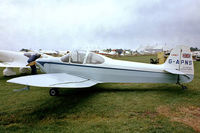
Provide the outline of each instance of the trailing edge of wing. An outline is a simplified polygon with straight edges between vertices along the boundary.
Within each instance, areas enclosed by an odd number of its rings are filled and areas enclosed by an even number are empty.
[[[172,74],[182,75],[186,75],[186,74],[180,71],[173,69],[167,69],[163,70],[165,71]]]
[[[7,81],[7,82],[19,84],[30,86],[43,87],[61,88],[84,88],[92,86],[98,83],[100,83],[99,82],[88,79],[83,78],[76,76],[64,73],[56,73],[52,74],[42,74],[29,76],[25,76],[11,79]]]

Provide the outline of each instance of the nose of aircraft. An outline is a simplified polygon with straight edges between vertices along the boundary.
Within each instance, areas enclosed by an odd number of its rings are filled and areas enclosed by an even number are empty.
[[[45,59],[40,59],[42,58],[38,59],[34,62],[36,62],[36,65],[40,66],[44,66],[45,61],[43,60]]]

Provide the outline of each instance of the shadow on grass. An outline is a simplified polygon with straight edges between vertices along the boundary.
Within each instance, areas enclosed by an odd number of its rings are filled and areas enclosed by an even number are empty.
[[[28,118],[30,118],[28,121],[31,123],[33,123],[33,121],[37,122],[44,119],[60,119],[64,117],[66,117],[67,114],[73,114],[73,113],[81,111],[81,107],[79,107],[85,103],[85,101],[89,100],[91,96],[96,95],[94,94],[98,92],[91,91],[87,90],[91,88],[86,88],[86,92],[85,90],[77,89],[60,90],[60,94],[61,93],[59,96],[51,97],[50,96],[37,107],[33,107],[35,108],[32,112],[28,114]]]
[[[79,114],[86,108],[90,108],[93,106],[86,104],[91,100],[95,100],[91,98],[100,93],[107,93],[112,92],[116,93],[123,92],[143,92],[150,91],[148,92],[154,91],[152,92],[158,91],[169,92],[173,94],[178,93],[184,93],[184,91],[179,87],[162,86],[151,88],[145,88],[115,89],[108,89],[104,87],[101,87],[101,85],[97,85],[89,88],[79,89],[61,89],[60,91],[60,95],[55,97],[51,97],[49,96],[46,100],[41,102],[41,103],[38,107],[34,107],[32,111],[27,114],[28,116],[26,120],[26,122],[30,123],[30,124],[34,122],[35,123],[48,119],[61,119],[69,115],[75,114],[75,115]]]
[[[169,86],[171,85],[163,86],[165,85],[161,86],[157,86],[143,87],[134,87],[126,88],[128,87],[122,88],[124,87],[116,88],[118,87],[114,88],[115,87],[109,88],[108,89],[104,87],[99,86],[101,87],[99,87],[98,85],[93,87],[87,88],[91,90],[91,91],[106,92],[138,92],[153,91],[182,91],[182,90],[178,85],[176,86]]]

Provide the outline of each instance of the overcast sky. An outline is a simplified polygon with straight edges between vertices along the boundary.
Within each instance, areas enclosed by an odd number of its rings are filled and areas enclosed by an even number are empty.
[[[162,45],[166,44],[171,46],[181,44],[200,47],[200,0],[0,0],[0,49],[17,50],[22,48],[58,50],[63,50],[83,48],[88,48],[92,49],[97,48],[129,48],[134,49],[141,45],[152,44],[157,44]]]

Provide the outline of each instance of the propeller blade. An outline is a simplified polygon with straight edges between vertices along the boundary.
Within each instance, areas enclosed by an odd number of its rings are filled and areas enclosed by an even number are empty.
[[[35,63],[37,62],[33,61],[28,64],[25,66],[32,66],[37,64]]]

